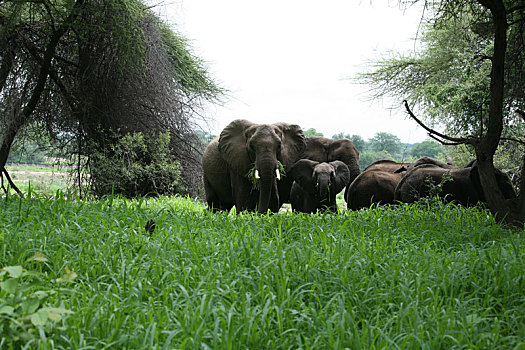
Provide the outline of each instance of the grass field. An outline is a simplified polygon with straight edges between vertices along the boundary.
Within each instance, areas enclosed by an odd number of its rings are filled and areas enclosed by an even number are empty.
[[[69,184],[69,168],[65,167],[54,166],[46,167],[37,165],[25,164],[8,164],[6,167],[14,183],[22,192],[26,193],[30,189],[37,192],[50,195],[55,193],[58,190],[65,191]]]
[[[490,348],[525,349],[525,243],[522,231],[505,229],[484,211],[443,205],[435,203],[348,212],[337,215],[305,215],[288,212],[272,215],[210,213],[198,202],[177,197],[140,200],[109,199],[83,202],[63,197],[23,199],[12,196],[0,198],[0,266],[6,267],[0,275],[0,348],[119,348],[303,349],[438,348]],[[151,236],[144,228],[150,218],[157,224]]]

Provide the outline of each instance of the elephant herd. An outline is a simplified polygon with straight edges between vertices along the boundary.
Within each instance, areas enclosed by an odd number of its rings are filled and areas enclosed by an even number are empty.
[[[286,123],[256,124],[246,120],[234,120],[207,147],[203,155],[203,176],[207,205],[214,211],[231,209],[235,205],[238,210],[256,211],[260,213],[277,212],[284,203],[291,203],[292,210],[311,213],[321,210],[337,212],[336,195],[344,189],[347,207],[353,210],[368,207],[372,204],[392,204],[398,202],[412,202],[436,192],[447,201],[453,200],[464,205],[474,205],[485,200],[480,181],[476,162],[471,162],[464,169],[425,156],[414,163],[400,163],[388,160],[381,160],[372,164],[361,172],[358,164],[359,152],[349,139],[334,140],[318,136],[306,137],[300,126]],[[496,179],[505,198],[512,198],[516,196],[509,177],[496,168]]]

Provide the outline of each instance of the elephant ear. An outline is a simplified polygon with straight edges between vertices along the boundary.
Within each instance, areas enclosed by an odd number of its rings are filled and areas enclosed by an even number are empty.
[[[350,180],[350,171],[347,165],[341,161],[334,161],[329,163],[335,170],[336,175],[335,180],[334,189],[335,187],[335,194],[339,193],[344,188],[349,184]]]
[[[303,152],[306,146],[305,136],[302,129],[299,125],[283,123],[277,123],[273,125],[280,129],[282,134],[281,145],[281,150],[279,159],[284,166],[289,166],[295,163],[299,158]]]
[[[288,176],[298,183],[305,192],[314,193],[315,191],[316,182],[313,176],[314,167],[320,163],[307,159],[301,159],[295,163],[290,167],[288,172]]]
[[[247,145],[246,130],[252,126],[257,125],[249,121],[240,119],[232,121],[228,126],[226,126],[220,135],[218,147],[222,157],[233,170],[239,174],[244,175],[248,174],[253,165],[248,152]]]

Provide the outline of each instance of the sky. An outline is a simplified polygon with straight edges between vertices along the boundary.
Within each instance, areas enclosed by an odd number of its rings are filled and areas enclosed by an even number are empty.
[[[387,55],[389,51],[410,53],[414,48],[423,9],[416,7],[401,9],[395,0],[264,0],[179,0],[161,3],[157,10],[162,17],[172,24],[174,29],[189,40],[193,53],[205,61],[212,78],[229,91],[222,105],[207,105],[203,114],[215,120],[207,126],[212,134],[217,134],[234,119],[247,119],[256,123],[286,122],[299,125],[304,129],[314,128],[328,137],[340,132],[361,135],[366,141],[378,132],[387,132],[398,136],[402,142],[415,143],[428,139],[424,130],[406,116],[401,100],[370,100],[369,86],[357,83],[352,79],[357,73],[369,70],[371,62]]]

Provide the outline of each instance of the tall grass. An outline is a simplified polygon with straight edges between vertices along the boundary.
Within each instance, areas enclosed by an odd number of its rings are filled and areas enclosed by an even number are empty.
[[[113,198],[87,202],[70,200],[63,194],[52,199],[3,197],[0,201],[0,266],[21,266],[46,276],[37,288],[56,291],[46,301],[50,306],[61,307],[74,312],[53,325],[35,332],[30,344],[43,347],[60,348],[208,348],[216,349],[323,348],[525,348],[525,243],[522,231],[510,230],[496,224],[492,216],[485,211],[444,205],[432,202],[343,213],[310,215],[289,212],[273,215],[210,213],[200,203],[180,197],[132,200]],[[78,276],[66,285],[56,282],[67,271],[66,267]],[[143,228],[151,218],[157,226],[151,235]],[[48,258],[46,262],[31,261],[36,252]]]

